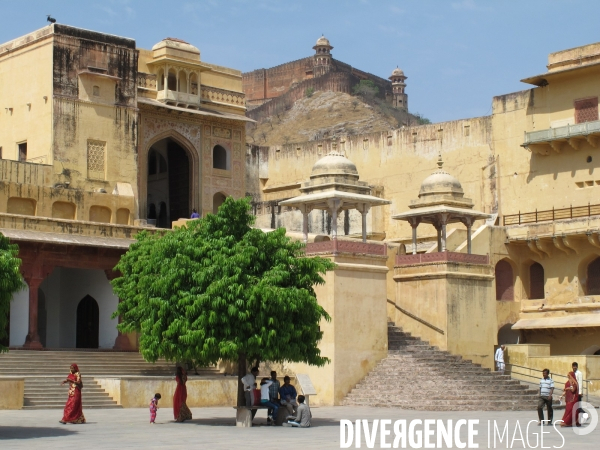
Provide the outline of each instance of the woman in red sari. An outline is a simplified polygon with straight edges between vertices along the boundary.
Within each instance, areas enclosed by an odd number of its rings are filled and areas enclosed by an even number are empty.
[[[565,412],[563,416],[561,426],[564,427],[573,427],[573,411],[578,401],[578,386],[574,372],[569,372],[568,376],[568,380],[565,385],[564,391],[561,397],[561,399],[564,395],[566,403],[565,408]],[[575,416],[576,426],[580,426],[578,419],[578,414],[579,413],[575,412]]]
[[[187,379],[187,375],[184,369],[180,365],[177,368],[176,378],[177,386],[173,399],[174,417],[177,422],[182,422],[192,419],[192,414],[186,404],[187,396],[187,390],[186,385]]]
[[[70,373],[66,379],[61,384],[69,383],[68,399],[64,409],[64,414],[60,423],[66,424],[68,423],[77,424],[86,423],[84,415],[82,411],[82,399],[81,390],[83,385],[78,367],[75,363],[70,366]]]

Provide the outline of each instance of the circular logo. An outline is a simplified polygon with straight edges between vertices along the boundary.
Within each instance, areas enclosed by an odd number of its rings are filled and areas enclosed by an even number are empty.
[[[587,402],[581,401],[574,406],[572,412],[572,423],[576,423],[577,417],[581,408],[585,411],[581,416],[582,420],[581,423],[582,427],[573,427],[574,433],[581,436],[589,434],[595,430],[598,424],[599,419],[598,414],[594,406]]]

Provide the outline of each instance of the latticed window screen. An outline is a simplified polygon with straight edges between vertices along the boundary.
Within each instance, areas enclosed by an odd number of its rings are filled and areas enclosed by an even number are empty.
[[[87,153],[88,175],[89,178],[104,179],[105,175],[106,142],[93,140],[88,140],[87,147]]]
[[[593,121],[597,121],[599,119],[598,112],[598,97],[597,97],[575,101],[575,123],[581,123]]]

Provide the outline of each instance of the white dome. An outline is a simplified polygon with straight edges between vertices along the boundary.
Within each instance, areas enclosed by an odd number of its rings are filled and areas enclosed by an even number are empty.
[[[354,163],[340,153],[331,152],[324,157],[318,160],[313,166],[311,174],[311,179],[313,176],[330,175],[354,175],[358,177],[358,172]]]
[[[317,40],[316,45],[319,46],[330,46],[330,42],[329,41],[325,36],[322,36]]]

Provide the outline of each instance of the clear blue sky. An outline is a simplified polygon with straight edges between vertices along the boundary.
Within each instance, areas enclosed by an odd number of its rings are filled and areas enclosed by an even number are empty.
[[[148,48],[165,37],[179,37],[200,48],[203,60],[245,71],[272,66],[310,55],[316,39],[324,32],[334,46],[333,57],[359,68],[387,78],[397,64],[408,76],[409,105],[412,112],[418,112],[436,122],[490,114],[492,96],[525,89],[529,86],[519,82],[522,78],[544,72],[548,53],[599,41],[600,2],[596,0],[489,0],[345,0],[209,0],[201,1],[145,0],[31,0],[11,1],[3,0],[0,22],[0,43],[45,26],[46,14],[51,14],[61,23],[133,38],[139,47]]]

